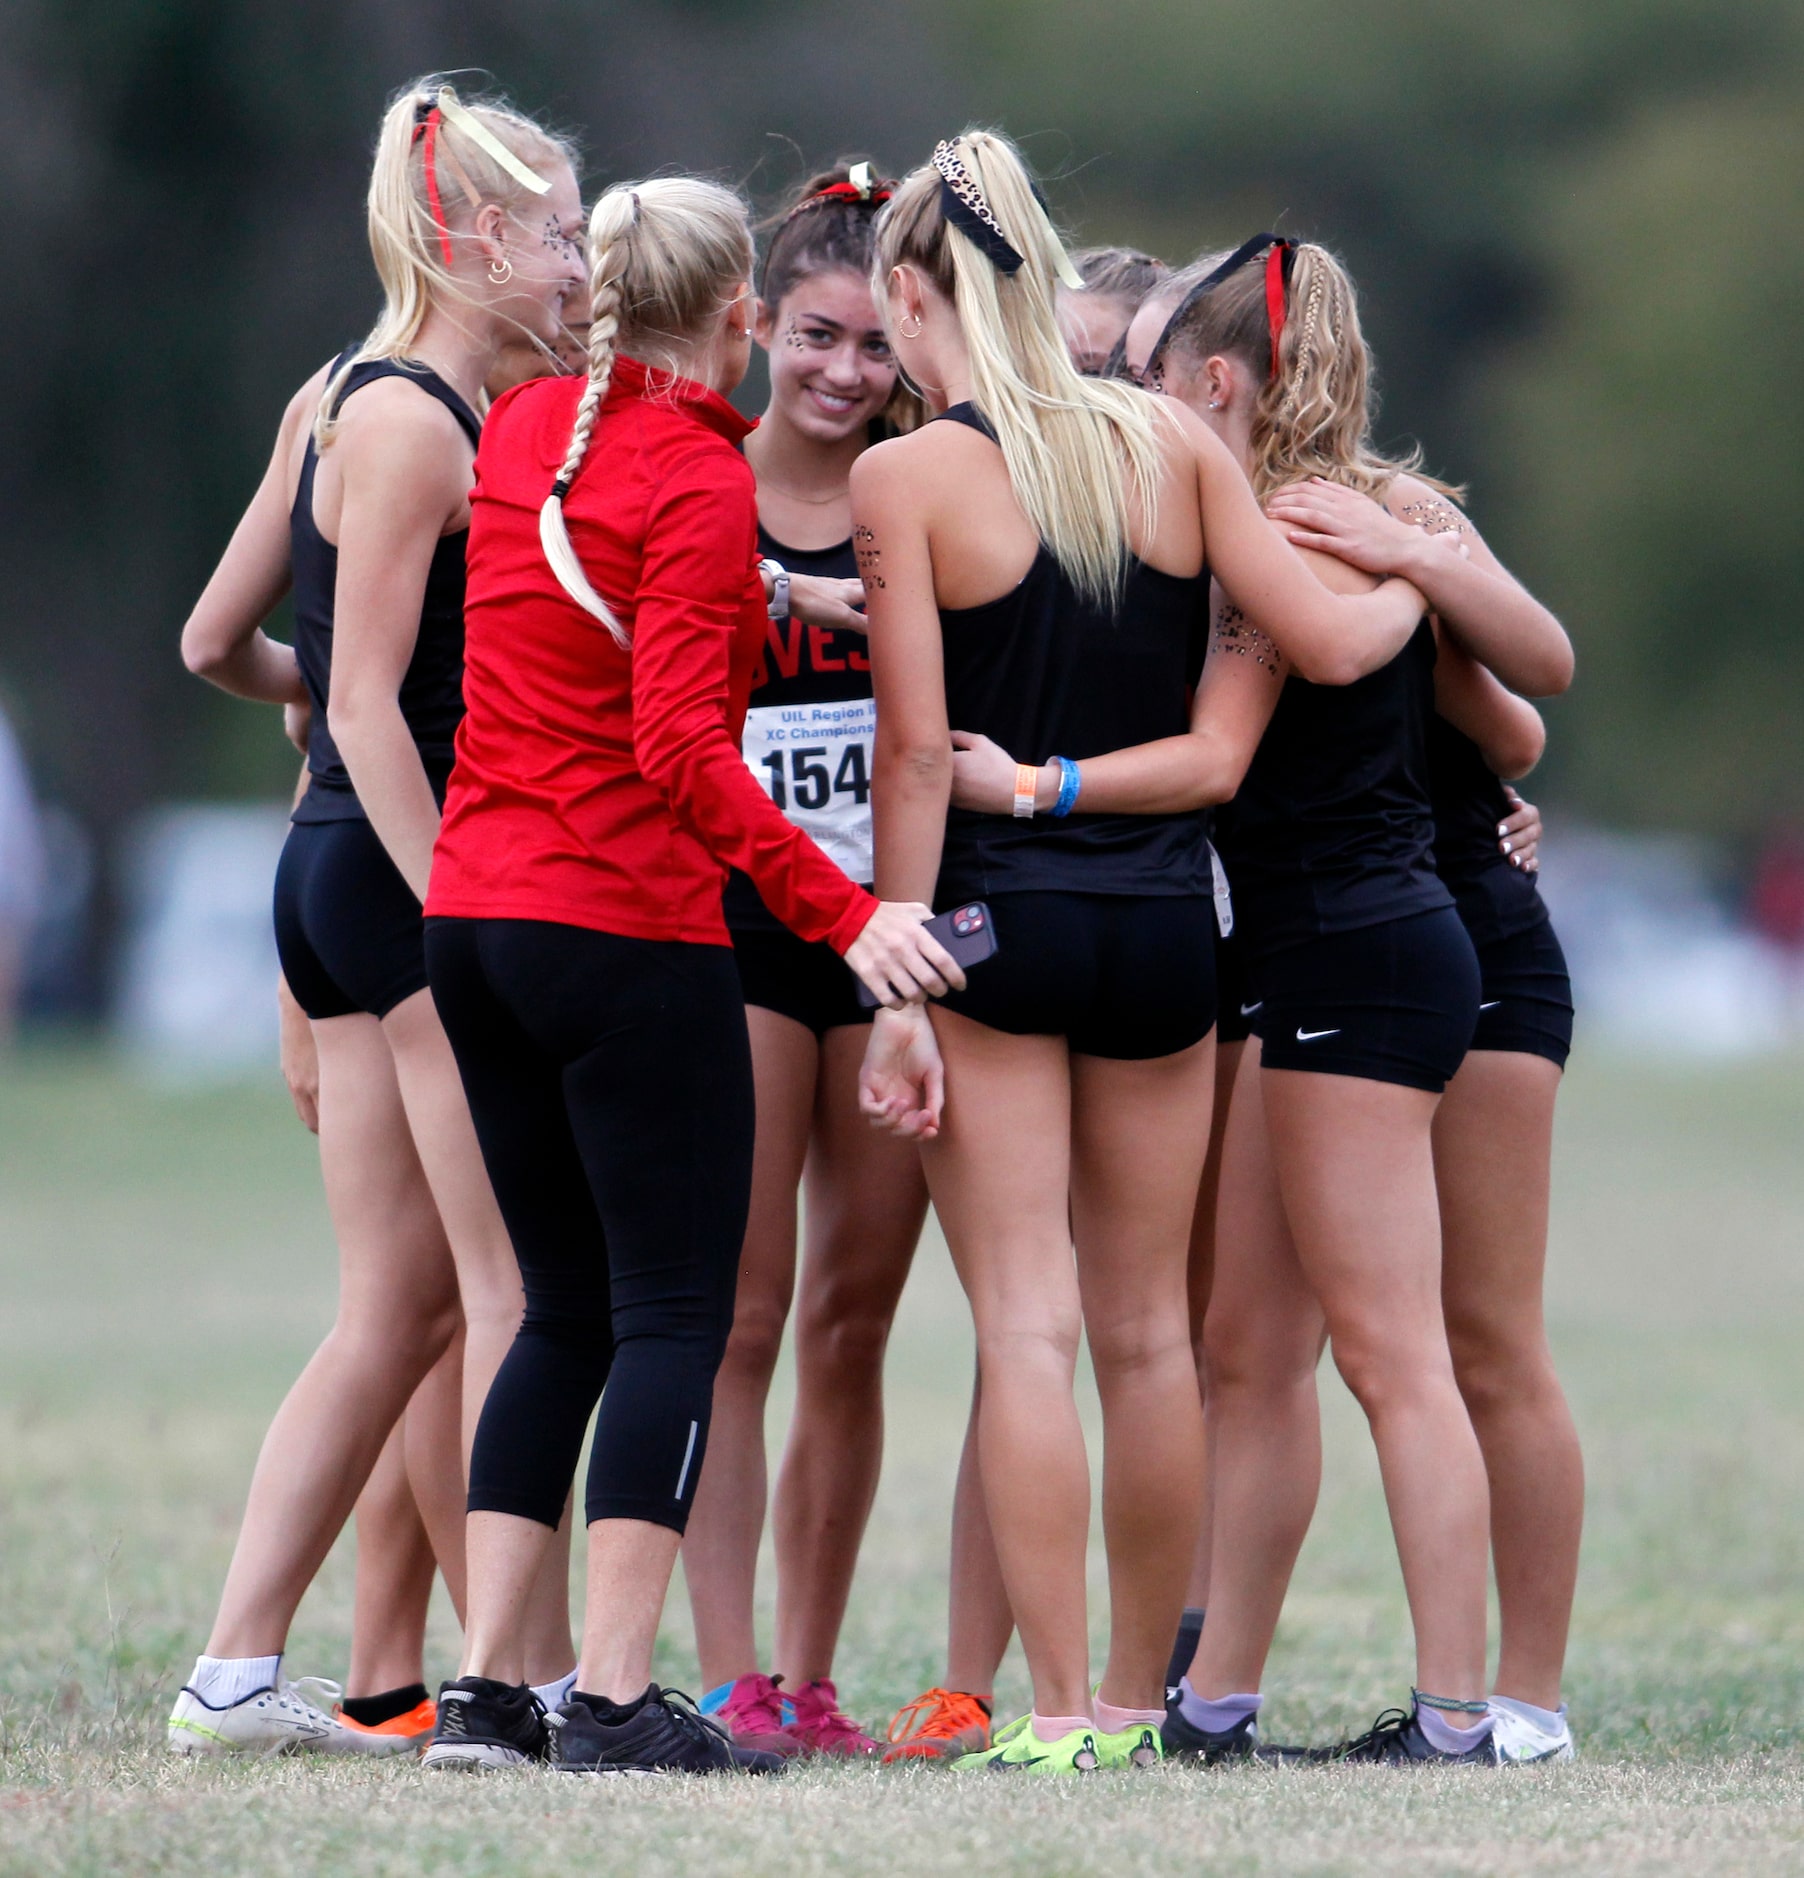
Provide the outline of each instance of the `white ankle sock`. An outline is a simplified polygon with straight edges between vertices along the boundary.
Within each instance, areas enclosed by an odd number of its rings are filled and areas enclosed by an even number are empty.
[[[1047,1716],[1033,1711],[1030,1724],[1034,1737],[1042,1743],[1049,1745],[1077,1730],[1096,1726],[1090,1716]]]
[[[533,1692],[548,1713],[554,1713],[560,1705],[568,1699],[577,1679],[578,1669],[574,1667],[566,1675],[542,1685],[532,1685]]]
[[[1568,1708],[1563,1702],[1557,1710],[1548,1710],[1515,1698],[1493,1696],[1491,1700],[1493,1707],[1503,1709],[1549,1733],[1556,1733],[1567,1722]]]
[[[1262,1705],[1262,1695],[1255,1693],[1239,1693],[1212,1700],[1198,1696],[1186,1675],[1179,1683],[1179,1706],[1184,1719],[1194,1727],[1212,1734],[1225,1733],[1235,1728],[1249,1715],[1257,1715]]]
[[[195,1669],[187,1685],[210,1709],[225,1709],[276,1684],[281,1655],[239,1659],[220,1659],[204,1655],[197,1657]]]
[[[1447,1713],[1427,1705],[1417,1704],[1417,1718],[1425,1739],[1440,1752],[1454,1754],[1465,1752],[1481,1744],[1491,1731],[1493,1722],[1488,1714],[1474,1718],[1471,1726],[1461,1727],[1454,1724]]]

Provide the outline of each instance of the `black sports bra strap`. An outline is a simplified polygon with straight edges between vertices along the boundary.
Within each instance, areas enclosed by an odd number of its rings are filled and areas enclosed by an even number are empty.
[[[384,358],[359,361],[352,369],[340,393],[340,402],[361,387],[380,378],[399,377],[413,383],[443,404],[458,422],[474,449],[480,442],[481,421],[460,395],[442,377],[423,366],[396,359]]]
[[[949,407],[932,421],[951,421],[965,425],[994,442],[998,441],[995,429],[973,403],[966,401]]]

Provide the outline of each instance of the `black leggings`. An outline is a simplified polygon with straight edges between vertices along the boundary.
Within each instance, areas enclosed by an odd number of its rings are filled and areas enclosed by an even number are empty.
[[[600,1400],[585,1497],[587,1520],[633,1518],[683,1531],[704,1459],[714,1378],[728,1336],[750,1192],[755,1115],[750,1053],[738,974],[728,947],[634,939],[553,923],[435,917],[425,923],[430,987],[460,1068],[481,1149],[524,1278],[525,1317],[488,1395],[475,1436],[468,1507],[558,1524],[590,1414]]]

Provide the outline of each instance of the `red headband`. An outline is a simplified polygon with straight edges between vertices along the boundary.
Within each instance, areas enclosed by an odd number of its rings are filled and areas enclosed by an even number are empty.
[[[424,135],[423,166],[430,212],[438,235],[441,251],[447,271],[454,268],[454,259],[446,220],[443,212],[436,171],[435,154],[438,129],[442,121],[441,111],[435,104],[422,123],[415,126],[415,140]]]
[[[1266,302],[1271,339],[1270,376],[1274,379],[1278,376],[1280,340],[1285,321],[1285,265],[1290,249],[1290,243],[1279,240],[1274,242],[1267,255],[1265,274]]]

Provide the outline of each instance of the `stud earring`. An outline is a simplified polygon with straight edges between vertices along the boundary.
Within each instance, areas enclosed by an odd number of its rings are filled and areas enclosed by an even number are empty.
[[[488,267],[488,276],[492,283],[498,286],[505,284],[513,279],[514,271],[511,261],[505,255],[491,262]]]
[[[1220,410],[1222,407],[1222,402],[1219,398],[1210,400],[1208,408],[1212,410]]]
[[[904,316],[898,323],[898,331],[901,336],[912,339],[921,335],[924,323],[920,315],[915,314]],[[912,328],[906,323],[911,318],[915,321]]]

